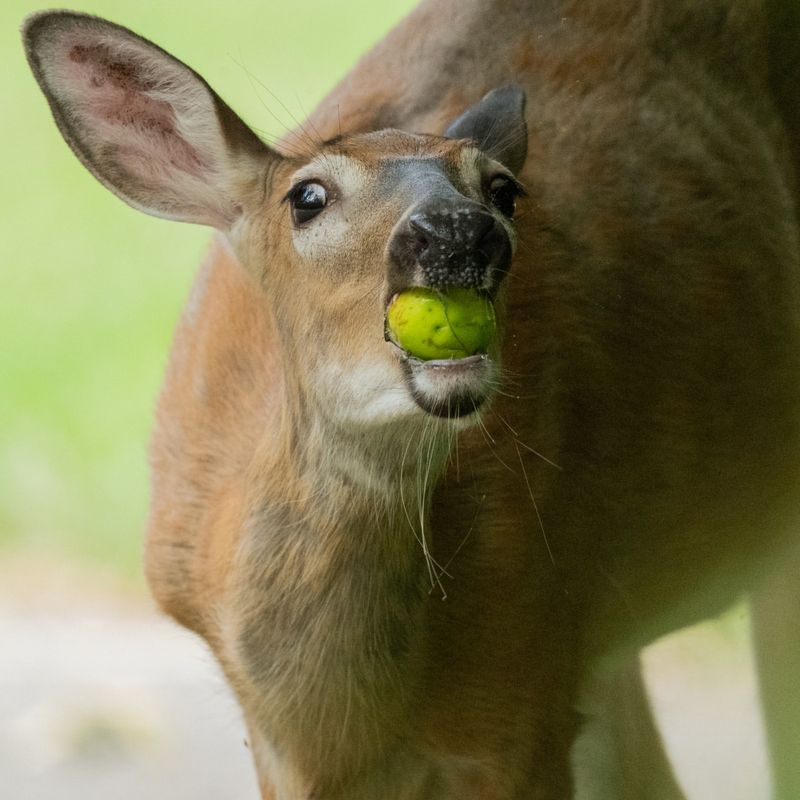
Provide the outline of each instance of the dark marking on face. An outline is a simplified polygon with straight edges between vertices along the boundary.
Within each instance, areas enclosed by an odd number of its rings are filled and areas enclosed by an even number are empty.
[[[394,231],[388,247],[390,285],[393,293],[421,280],[422,284],[437,289],[452,287],[475,289],[485,289],[493,298],[510,266],[512,252],[510,239],[504,228],[484,206],[460,195],[451,194],[435,195],[416,205]]]
[[[478,187],[461,186],[459,171],[450,158],[436,156],[416,159],[387,159],[382,166],[385,182],[406,193],[412,208],[394,229],[387,248],[390,295],[411,285],[420,284],[439,289],[454,287],[486,290],[493,297],[510,265],[512,251],[510,239],[504,227],[494,216],[487,205],[473,197]]]

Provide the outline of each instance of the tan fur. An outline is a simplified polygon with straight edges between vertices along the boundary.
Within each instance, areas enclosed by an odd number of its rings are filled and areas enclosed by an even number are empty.
[[[572,796],[571,751],[581,725],[580,700],[595,686],[622,686],[620,663],[658,635],[713,613],[750,589],[797,535],[800,473],[800,267],[794,161],[796,108],[787,111],[793,85],[780,79],[785,26],[798,20],[778,2],[428,0],[368,55],[313,114],[308,128],[324,137],[351,134],[308,156],[261,164],[264,179],[241,184],[242,221],[214,245],[177,332],[152,444],[153,498],[147,546],[147,578],[164,609],[208,640],[243,705],[264,798],[346,800],[554,800]],[[385,158],[443,156],[466,184],[462,144],[387,129],[440,134],[454,117],[492,88],[513,82],[526,90],[529,156],[521,178],[529,193],[517,211],[518,250],[503,295],[503,379],[490,407],[472,427],[427,417],[391,388],[394,362],[383,341],[384,247],[409,202],[373,183]],[[280,200],[293,174],[317,156],[320,169],[345,169],[364,193],[329,208],[347,247],[295,246]],[[390,392],[391,402],[369,405],[358,376]],[[632,749],[621,740],[608,758],[627,758]],[[654,790],[675,796],[666,777]]]

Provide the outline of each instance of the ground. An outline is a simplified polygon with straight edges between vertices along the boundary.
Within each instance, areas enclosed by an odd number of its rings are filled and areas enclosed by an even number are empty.
[[[16,566],[0,577],[0,781],[0,787],[14,787],[14,800],[91,800],[95,798],[127,800],[259,800],[238,708],[207,649],[199,639],[160,616],[140,590],[123,591],[114,583],[67,568]],[[744,613],[738,608],[720,622],[696,628],[658,643],[645,653],[646,672],[656,709],[681,781],[691,800],[767,800],[769,794],[762,731]]]

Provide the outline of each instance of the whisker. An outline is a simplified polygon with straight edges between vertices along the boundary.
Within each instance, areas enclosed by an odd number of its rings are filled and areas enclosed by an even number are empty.
[[[307,113],[300,98],[299,94],[295,93],[295,98],[305,120],[305,125],[310,127],[317,138],[317,142],[321,143],[325,138],[313,122]]]
[[[476,415],[476,421],[478,428],[481,432],[486,443],[489,449],[500,464],[504,466],[507,470],[513,474],[516,474],[515,470],[508,465],[499,455],[493,446],[494,440],[489,433],[479,414],[477,413],[477,409],[473,403]]]
[[[414,537],[422,549],[431,583],[431,590],[435,587],[437,582],[436,571],[439,567],[429,550],[425,535],[424,514],[424,498],[421,502],[419,496],[423,494],[421,481],[422,453],[426,436],[431,425],[430,420],[426,420],[421,437],[417,442],[417,450],[418,454],[416,474],[418,501],[418,510],[421,529],[419,533],[415,524],[412,520],[406,500],[404,489],[404,468],[411,444],[413,440],[409,437],[401,459],[401,477],[399,491],[402,510]]]
[[[535,455],[548,464],[561,471],[564,469],[547,457],[521,440],[516,432],[500,413],[496,411],[492,411],[495,415],[508,429],[511,433],[516,443]]]
[[[428,451],[425,476],[422,484],[420,496],[420,522],[422,538],[432,580],[431,593],[437,584],[442,594],[442,600],[446,599],[447,595],[441,580],[441,568],[430,551],[425,533],[425,512],[427,512],[427,493],[430,486],[430,478],[436,434],[435,423],[428,419],[425,428],[425,434],[430,433],[428,445]]]
[[[303,125],[280,99],[259,79],[246,67],[240,62],[233,58],[238,67],[243,70],[252,84],[256,83],[274,99],[292,119],[298,128],[289,131],[287,135],[291,136],[293,135],[302,140],[301,133],[309,148],[309,154],[315,151],[319,144],[308,134]],[[262,98],[261,102],[265,109],[281,125],[288,128],[266,104]]]
[[[557,566],[554,557],[544,526],[532,489],[520,450],[515,439],[515,446],[525,481],[535,512],[550,559],[553,567],[557,569]]]
[[[481,509],[479,507],[476,511],[469,529],[443,569],[447,570],[460,552],[473,532],[476,521]],[[481,503],[485,502],[486,494],[481,495]]]

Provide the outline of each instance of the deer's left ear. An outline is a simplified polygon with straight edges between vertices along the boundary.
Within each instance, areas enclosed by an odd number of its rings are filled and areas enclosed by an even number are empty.
[[[451,123],[444,135],[450,138],[474,140],[482,150],[516,174],[522,169],[527,155],[527,128],[525,120],[525,94],[518,86],[510,85],[490,92]]]

